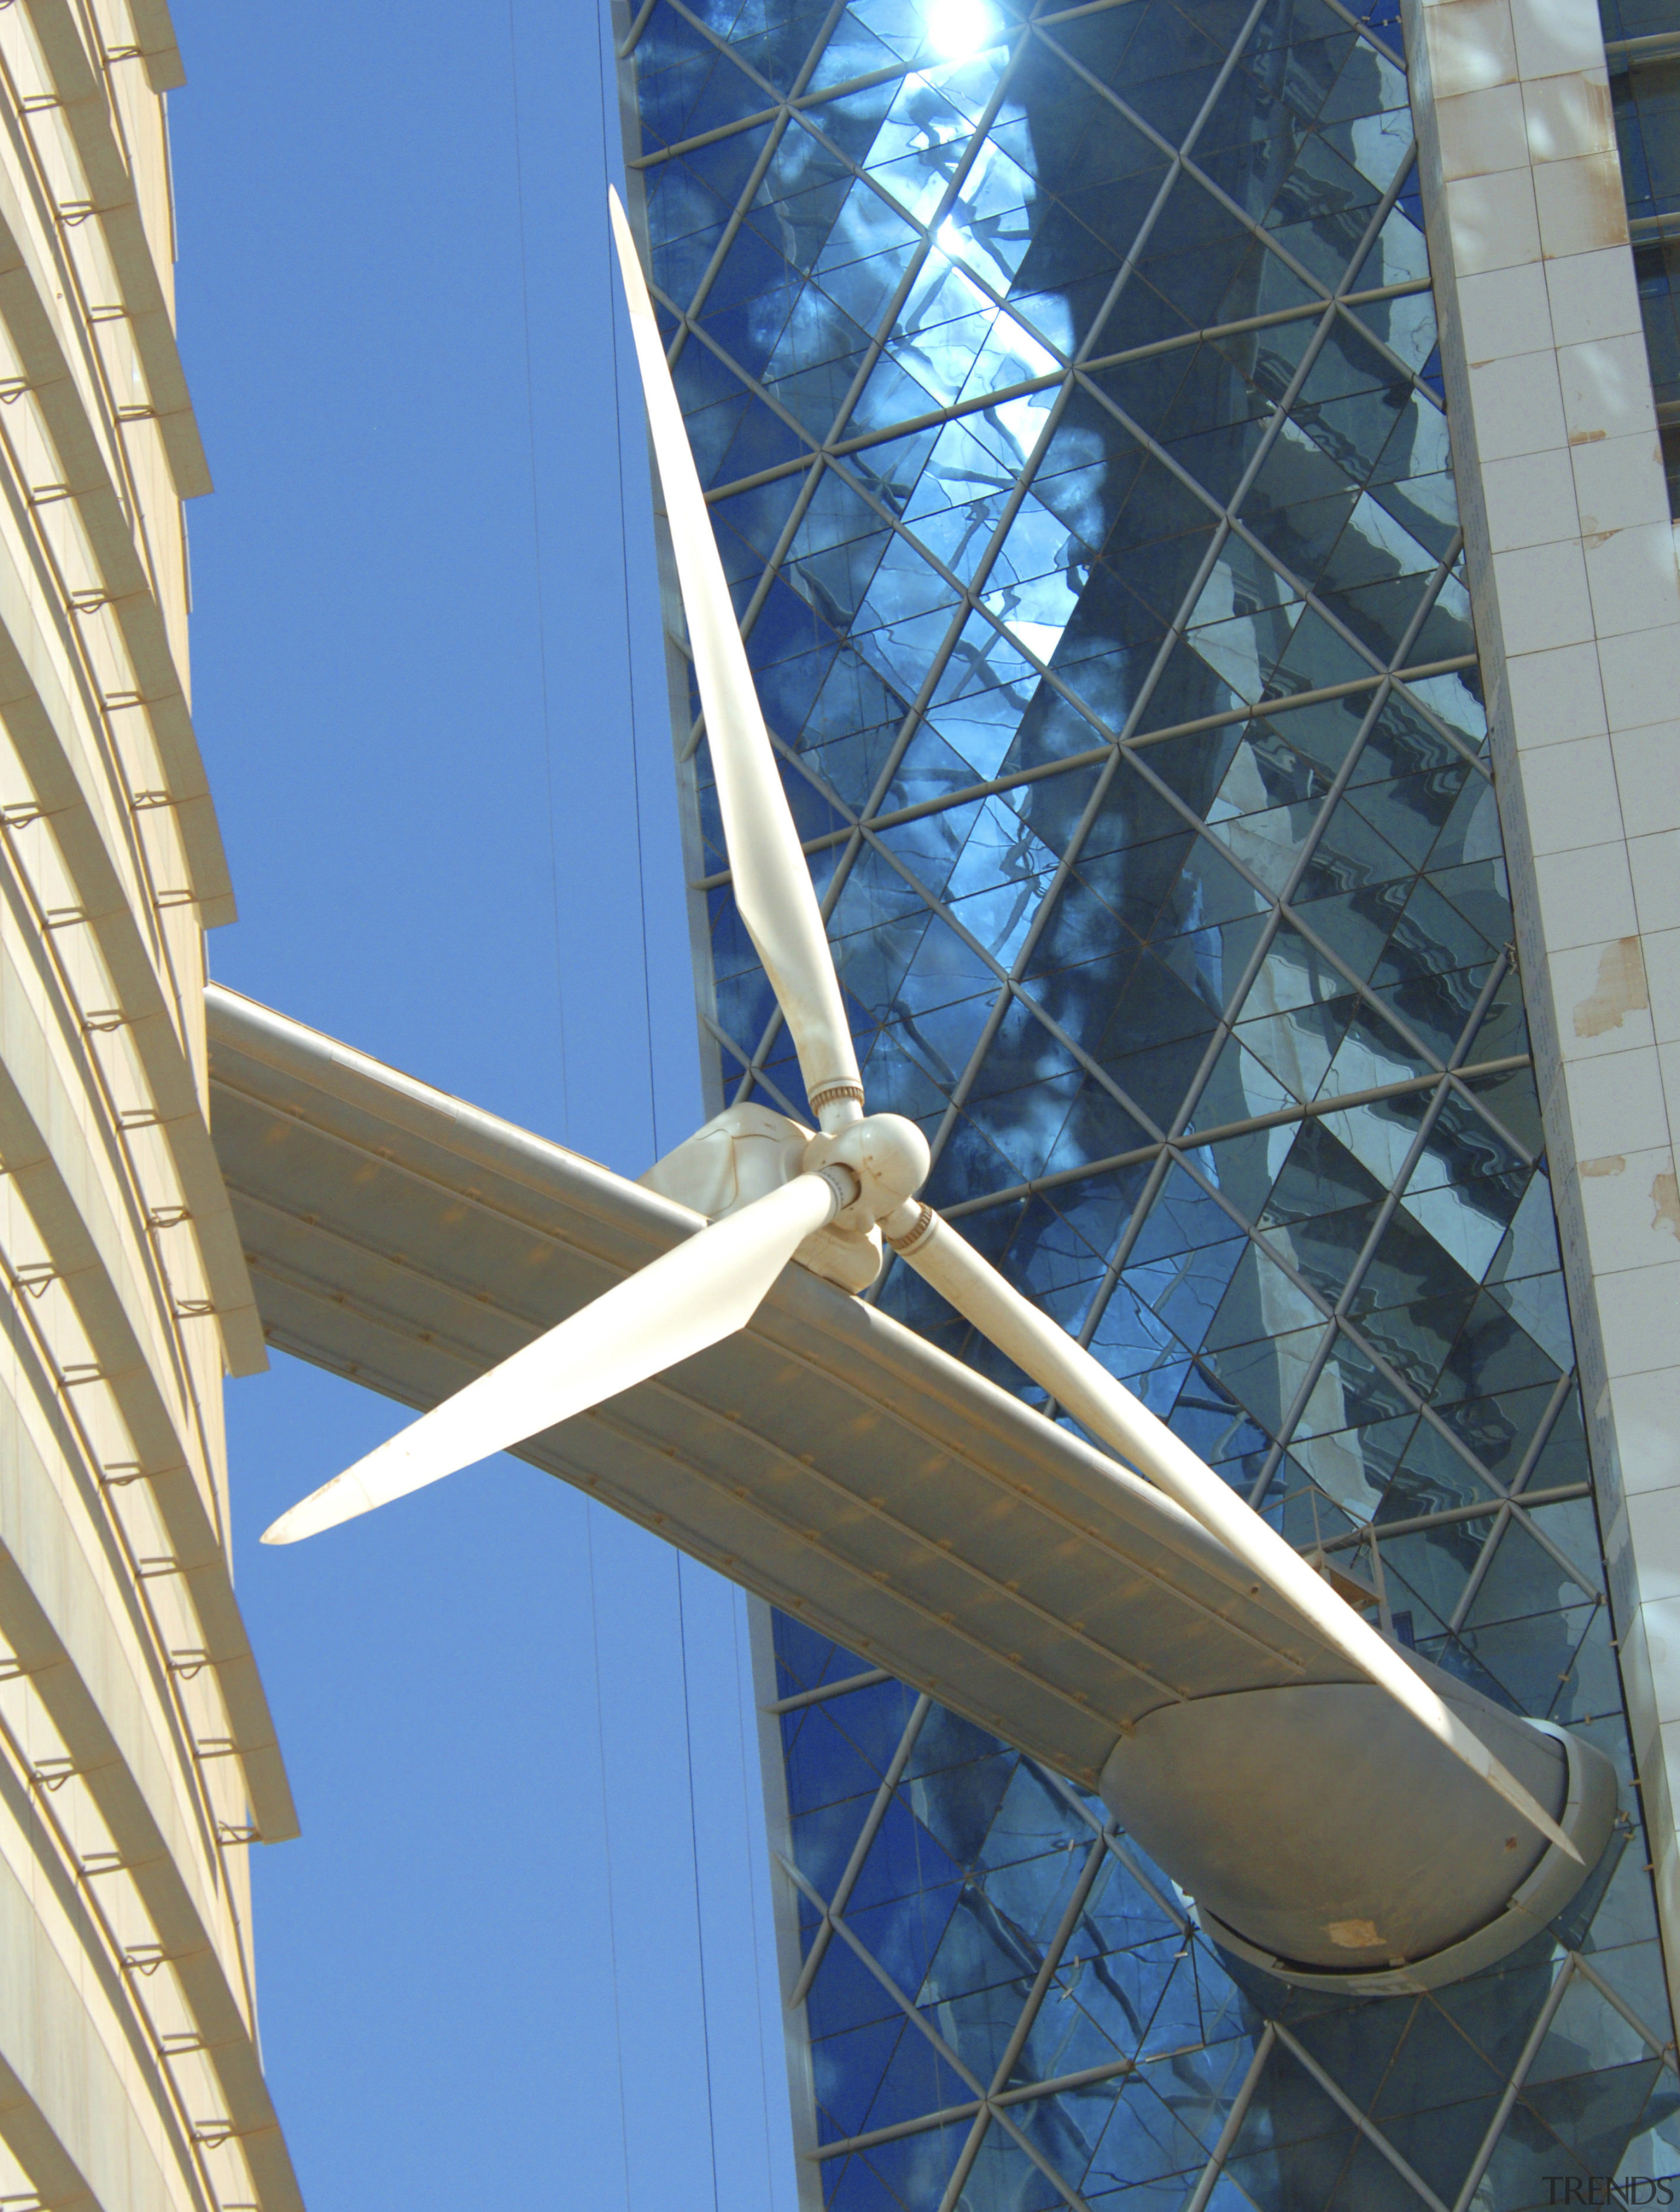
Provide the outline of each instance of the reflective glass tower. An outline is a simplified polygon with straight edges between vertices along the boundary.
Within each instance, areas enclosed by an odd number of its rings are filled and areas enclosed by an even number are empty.
[[[1481,1976],[1426,1995],[1377,1999],[1296,1990],[1214,1949],[1186,1898],[1072,1786],[785,1619],[774,1624],[796,2109],[808,2202],[847,2212],[1025,2212],[1060,2205],[1518,2211],[1597,2176],[1680,2174],[1680,2084],[1602,1544],[1621,1492],[1589,1449],[1553,1182],[1558,1145],[1530,1021],[1549,939],[1519,941],[1491,742],[1521,649],[1514,585],[1496,657],[1481,660],[1470,592],[1504,543],[1453,473],[1492,439],[1439,338],[1402,27],[1390,0],[1116,0],[1063,8],[997,0],[650,0],[620,20],[633,191],[677,379],[767,714],[826,910],[873,1103],[916,1117],[936,1158],[927,1194],[1394,1634],[1510,1707],[1592,1736],[1624,1776],[1624,1816],[1604,1860],[1552,1931]],[[674,612],[673,660],[716,1092],[807,1113],[792,1053],[733,908]],[[873,1292],[888,1310],[1011,1387],[1027,1387],[898,1267]]]

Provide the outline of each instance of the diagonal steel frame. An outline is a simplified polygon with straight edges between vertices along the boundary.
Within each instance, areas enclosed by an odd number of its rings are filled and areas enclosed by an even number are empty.
[[[994,2118],[1056,2190],[1073,2212],[1093,2212],[1082,2195],[1060,2174],[1035,2143],[1013,2120],[1007,2107],[988,2099],[984,2086],[915,2002],[874,1957],[843,1917],[824,1904],[819,1893],[784,1855],[777,1854],[778,1863],[807,1900],[831,1919],[833,1929],[955,2075],[971,2089],[977,2100],[991,2103]]]
[[[1107,1861],[1100,1839],[1092,1846],[1051,1942],[1043,1953],[1040,1964],[993,2075],[987,2098],[977,2112],[972,2127],[940,2198],[938,2212],[955,2212],[989,2128],[996,2104],[1009,2086],[1009,2078],[1029,2036],[1098,1876]]]
[[[805,2002],[827,1951],[831,1941],[907,1766],[933,1703],[925,1692],[917,1698],[831,1899],[821,1906],[822,1917],[794,1985],[785,2002],[788,2011],[795,2011]]]

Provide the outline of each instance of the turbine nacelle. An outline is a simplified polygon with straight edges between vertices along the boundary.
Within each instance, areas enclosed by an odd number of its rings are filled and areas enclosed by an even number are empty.
[[[838,1172],[845,1194],[835,1218],[799,1245],[793,1257],[813,1273],[855,1295],[869,1289],[880,1273],[882,1257],[881,1224],[900,1210],[924,1182],[931,1164],[927,1142],[915,1125],[893,1114],[859,1117],[836,1131],[816,1131],[772,1109],[749,1103],[726,1109],[636,1179],[642,1185],[715,1222],[788,1185],[797,1175]]]

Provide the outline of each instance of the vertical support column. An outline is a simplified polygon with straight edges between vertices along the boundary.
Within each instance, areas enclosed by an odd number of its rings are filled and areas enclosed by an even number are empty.
[[[1405,0],[1405,20],[1452,433],[1522,964],[1629,1713],[1650,1836],[1672,1992],[1680,1995],[1680,1224],[1672,1129],[1680,1114],[1680,584],[1638,306],[1601,33],[1594,0]]]
[[[773,1610],[763,1599],[747,1596],[752,1677],[759,1717],[758,1752],[772,1863],[770,1871],[775,1914],[778,1984],[784,2001],[784,2028],[799,2212],[824,2212],[821,2171],[813,2155],[817,2147],[814,2071],[806,2006],[786,2008],[785,2000],[800,1981],[801,1964],[798,1898],[792,1882],[775,1860],[776,1854],[793,1859],[794,1844],[780,1723],[774,1709],[778,1692]]]

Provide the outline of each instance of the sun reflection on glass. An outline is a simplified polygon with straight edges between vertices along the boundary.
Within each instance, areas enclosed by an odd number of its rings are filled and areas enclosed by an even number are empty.
[[[987,0],[930,0],[926,13],[927,29],[931,42],[946,58],[964,59],[978,51],[997,35],[997,21]]]

